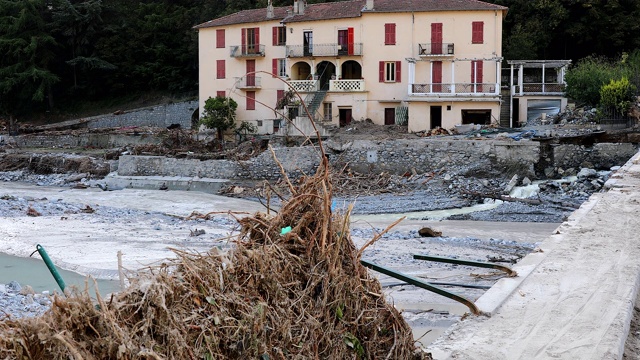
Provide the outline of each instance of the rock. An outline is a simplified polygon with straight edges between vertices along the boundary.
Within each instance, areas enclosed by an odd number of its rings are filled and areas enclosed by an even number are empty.
[[[6,285],[2,284],[0,284],[0,295],[2,294],[6,294],[7,292],[7,290]]]
[[[418,234],[422,237],[440,237],[442,234],[442,232],[434,230],[428,227],[425,227],[418,230]]]
[[[616,171],[620,169],[622,167],[620,166],[614,166],[609,169],[612,171]]]
[[[578,174],[577,175],[578,179],[582,179],[596,177],[597,175],[597,171],[594,169],[586,168],[582,168]]]
[[[14,281],[12,281],[7,284],[6,286],[7,290],[11,292],[16,292],[16,293],[20,291],[22,287],[21,286],[18,282]]]
[[[76,182],[88,177],[90,175],[87,173],[82,173],[80,174],[71,175],[65,179],[65,182],[69,183],[72,182]]]
[[[512,191],[513,188],[517,185],[518,179],[519,178],[517,174],[515,174],[511,179],[505,188],[504,187],[503,193],[508,194]]]
[[[30,286],[28,285],[24,285],[26,286],[22,287],[20,291],[18,292],[22,295],[34,295],[35,293],[34,289]]]
[[[444,177],[445,182],[446,181],[450,181],[452,177],[451,176],[450,174],[446,174]]]
[[[528,177],[524,177],[522,181],[522,185],[525,186],[531,185],[532,182],[531,181]]]
[[[549,178],[553,178],[555,172],[554,168],[550,167],[544,169],[545,177]]]

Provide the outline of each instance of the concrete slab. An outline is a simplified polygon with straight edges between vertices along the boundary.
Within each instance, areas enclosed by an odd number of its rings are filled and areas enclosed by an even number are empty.
[[[607,182],[608,192],[595,194],[558,229],[558,233],[545,240],[540,247],[544,253],[532,255],[539,258],[523,266],[532,266],[530,273],[519,285],[507,284],[512,279],[503,279],[478,302],[494,314],[490,317],[470,317],[451,328],[447,333],[427,349],[438,359],[621,359],[640,282],[640,216],[640,153],[636,155]],[[508,291],[510,296],[500,305]],[[503,291],[502,296],[496,296],[496,291]]]
[[[158,176],[121,176],[111,173],[102,180],[110,189],[124,189],[122,188],[136,189],[157,190],[164,186],[169,190],[198,191],[212,194],[216,194],[223,187],[228,184],[229,180],[205,178]]]

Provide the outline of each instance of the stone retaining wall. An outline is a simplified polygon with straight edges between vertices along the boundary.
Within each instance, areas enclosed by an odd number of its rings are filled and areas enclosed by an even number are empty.
[[[452,174],[469,175],[494,175],[498,172],[510,175],[516,172],[523,176],[531,176],[538,157],[538,143],[529,141],[514,142],[504,141],[466,141],[417,139],[412,140],[356,141],[345,144],[327,144],[327,155],[332,163],[341,167],[348,163],[349,167],[358,172],[367,173],[391,172],[397,174],[403,174],[414,170],[418,173],[441,171]],[[236,162],[225,160],[211,160],[207,161],[176,159],[154,156],[121,156],[117,174],[124,176],[186,176],[231,179],[276,179],[280,177],[280,171],[270,152],[266,151],[259,156],[248,161]],[[279,161],[287,173],[294,178],[304,174],[313,174],[319,163],[319,154],[316,148],[310,147],[280,148],[274,150]]]
[[[115,134],[66,134],[62,135],[25,135],[12,137],[12,142],[20,148],[71,148],[90,147],[104,149],[119,147],[123,147],[128,145],[159,144],[162,140],[156,136],[149,134],[141,134],[138,136]]]
[[[95,116],[85,119],[89,120],[87,124],[88,128],[106,128],[134,126],[166,127],[172,124],[179,124],[184,129],[191,129],[191,117],[193,113],[198,107],[198,101],[183,102],[159,105],[127,111],[117,115],[112,114]]]
[[[630,143],[597,143],[590,147],[585,147],[584,145],[564,144],[552,146],[553,160],[553,164],[554,170],[561,173],[569,169],[574,169],[578,171],[583,167],[607,170],[611,167],[617,165],[619,166],[624,164],[638,152],[638,147]],[[557,171],[560,169],[564,171]]]

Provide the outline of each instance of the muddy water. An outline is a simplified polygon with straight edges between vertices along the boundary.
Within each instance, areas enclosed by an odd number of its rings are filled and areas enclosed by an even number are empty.
[[[12,281],[16,281],[23,286],[28,285],[32,287],[36,292],[49,291],[61,291],[45,264],[41,259],[33,258],[23,258],[0,253],[0,284],[6,284]],[[84,290],[86,277],[74,272],[58,269],[67,286],[74,286]],[[120,290],[119,282],[110,280],[97,280],[98,288],[101,295],[115,292]],[[93,281],[89,280],[89,286],[90,292],[93,296],[95,292]]]

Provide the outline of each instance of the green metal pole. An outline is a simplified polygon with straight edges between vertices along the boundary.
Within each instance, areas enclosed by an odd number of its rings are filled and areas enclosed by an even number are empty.
[[[473,302],[465,298],[447,291],[415,278],[398,272],[365,260],[360,260],[362,265],[373,270],[395,278],[406,282],[410,284],[427,290],[454,300],[466,305],[474,315],[479,315],[481,312]]]
[[[507,273],[509,277],[513,277],[517,276],[517,272],[505,266],[489,263],[457,259],[442,257],[426,255],[421,255],[415,254],[412,258],[419,260],[425,260],[437,262],[448,263],[460,265],[465,265],[475,267],[490,268],[499,270],[503,271]]]
[[[66,287],[65,283],[63,279],[45,250],[40,244],[37,244],[36,248],[58,285],[61,289],[64,294],[65,287]]]

